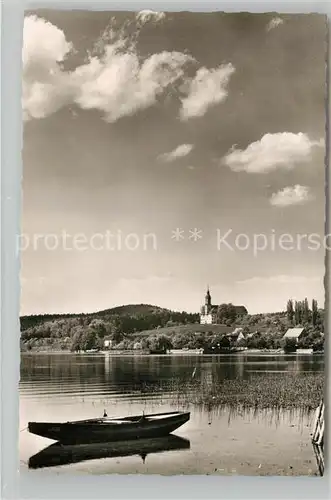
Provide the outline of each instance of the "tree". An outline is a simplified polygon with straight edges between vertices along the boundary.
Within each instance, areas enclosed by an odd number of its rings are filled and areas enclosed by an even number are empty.
[[[161,352],[168,350],[172,348],[172,343],[170,339],[168,337],[164,335],[159,335],[161,336],[153,337],[150,341],[150,349],[153,351],[163,351]]]
[[[193,341],[192,340],[193,348],[200,349],[205,347],[206,343],[206,339],[204,335],[202,334],[198,334],[200,335],[196,335]]]
[[[116,344],[117,344],[123,341],[124,336],[121,332],[114,329],[113,333],[111,335],[111,340]]]
[[[295,301],[295,324],[297,325],[301,324],[302,318],[302,307],[301,302],[297,301]]]
[[[178,333],[172,337],[172,344],[173,348],[177,349],[181,349],[188,346],[189,343],[193,338],[192,334],[186,333]]]
[[[287,303],[287,317],[288,321],[292,326],[293,322],[294,314],[293,301],[292,299],[289,299]]]
[[[282,339],[276,338],[274,340],[274,349],[280,349],[282,346]]]
[[[85,351],[91,350],[96,348],[96,341],[97,337],[96,333],[92,331],[86,330],[83,334],[81,338],[81,348],[84,352]]]
[[[78,326],[73,329],[73,334],[71,346],[71,351],[76,352],[82,350],[82,345],[81,347],[83,333],[83,329],[79,326]]]
[[[130,341],[129,343],[128,339],[125,339],[123,340],[119,343],[116,345],[116,349],[119,350],[128,350],[130,347]]]
[[[302,321],[304,324],[308,324],[310,319],[310,312],[308,300],[306,297],[302,305]]]
[[[229,304],[228,305],[228,320],[232,321],[233,323],[236,320],[237,314],[235,306],[231,303]]]
[[[306,336],[302,336],[298,341],[297,347],[301,349],[306,349],[311,347],[312,341],[310,337],[310,335],[304,335]]]
[[[320,338],[320,339],[315,341],[313,344],[313,350],[314,352],[319,351],[324,351],[324,338]]]
[[[93,319],[90,323],[89,325],[89,329],[92,330],[101,337],[103,337],[107,334],[105,321],[97,319]]]
[[[146,338],[142,338],[140,342],[141,344],[141,349],[144,350],[148,350],[150,345],[148,337],[146,340]]]
[[[229,349],[231,347],[231,343],[228,337],[226,336],[222,336],[218,343],[220,348],[223,349]]]
[[[240,339],[239,339],[237,343],[237,347],[247,347],[247,342],[246,338],[242,338]]]
[[[218,306],[217,311],[218,322],[226,324],[231,326],[235,321],[237,316],[236,310],[235,306],[231,303],[227,304],[222,304]]]
[[[284,348],[283,346],[285,354],[286,353],[295,352],[297,347],[296,340],[295,338],[287,338],[285,339]]]
[[[104,346],[104,342],[103,337],[102,337],[99,335],[97,335],[95,340],[95,344],[94,348],[98,350],[99,351],[103,350]]]
[[[316,300],[314,298],[312,301],[312,325],[315,326],[316,326],[318,318],[318,305]]]
[[[256,345],[256,347],[259,349],[264,349],[268,348],[268,344],[266,338],[263,336],[262,336],[257,340]]]

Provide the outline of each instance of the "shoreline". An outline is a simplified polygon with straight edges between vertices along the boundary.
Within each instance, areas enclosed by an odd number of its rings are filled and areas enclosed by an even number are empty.
[[[228,356],[241,355],[239,356],[248,355],[277,355],[281,356],[296,355],[324,355],[325,351],[310,352],[308,349],[307,352],[295,352],[286,353],[282,350],[276,349],[252,349],[242,350],[230,353],[221,353],[217,354],[209,353],[207,354],[198,352],[195,350],[186,350],[173,352],[169,352],[165,354],[151,354],[147,351],[127,350],[122,350],[118,351],[114,350],[90,351],[81,351],[73,352],[69,350],[32,350],[26,351],[21,349],[20,354],[28,355],[45,354],[59,355],[62,354],[98,356],[102,355],[107,356],[149,356],[153,357],[160,356],[164,357],[167,356],[212,356]]]

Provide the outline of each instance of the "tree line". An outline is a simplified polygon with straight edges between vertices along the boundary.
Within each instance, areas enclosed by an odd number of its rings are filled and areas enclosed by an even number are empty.
[[[322,326],[323,324],[324,316],[323,311],[318,308],[318,303],[316,299],[312,299],[311,308],[307,298],[303,299],[305,300],[299,301],[294,301],[291,299],[288,300],[286,309],[287,317],[290,326],[303,326],[312,325],[313,327]]]
[[[72,315],[44,317],[44,322],[38,317],[24,323],[31,326],[21,331],[21,347],[25,350],[38,349],[84,351],[95,349],[103,349],[105,337],[111,339],[113,346],[119,349],[133,349],[141,344],[144,349],[159,350],[163,341],[175,348],[209,348],[226,341],[224,337],[211,328],[210,332],[199,332],[199,315],[183,312],[175,312],[143,304],[132,306],[124,306],[114,309],[88,315]],[[300,341],[303,347],[317,346],[321,339],[320,331],[323,331],[324,311],[319,308],[315,299],[309,304],[307,299],[300,301],[289,300],[284,311],[267,314],[243,315],[231,304],[218,305],[218,322],[232,328],[242,327],[246,339],[241,342],[243,347],[262,349],[271,349],[280,347],[280,341],[288,328],[294,326],[305,326],[306,330],[304,338]],[[162,327],[166,330],[163,336]]]

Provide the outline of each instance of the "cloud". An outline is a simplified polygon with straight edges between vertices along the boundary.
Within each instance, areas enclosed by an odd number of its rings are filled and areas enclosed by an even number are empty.
[[[210,69],[203,67],[198,70],[195,77],[188,83],[188,95],[181,100],[182,104],[180,112],[180,117],[182,120],[186,120],[192,117],[200,117],[204,115],[211,106],[220,103],[225,100],[228,94],[227,87],[230,77],[234,73],[235,69],[233,65],[230,63],[228,64],[219,66],[218,68]]]
[[[67,40],[63,31],[45,20],[34,16],[28,16],[24,19],[22,103],[24,120],[45,118],[64,106],[75,104],[81,108],[99,110],[107,122],[114,122],[122,117],[130,115],[154,105],[166,92],[169,97],[180,91],[182,96],[181,101],[180,118],[186,120],[191,117],[204,115],[209,107],[223,101],[227,96],[227,85],[234,68],[231,64],[223,65],[213,69],[202,68],[198,69],[194,78],[189,77],[187,71],[190,66],[196,67],[198,62],[188,53],[163,51],[143,58],[137,51],[137,44],[141,23],[150,19],[158,21],[164,17],[164,13],[156,13],[152,11],[142,11],[137,15],[138,25],[132,30],[133,21],[124,21],[119,27],[112,17],[108,26],[95,42],[92,52],[86,55],[86,62],[72,70],[66,70],[64,64],[74,51],[74,46]]]
[[[177,159],[177,158],[181,158],[186,156],[192,151],[193,147],[193,145],[189,144],[182,144],[177,147],[172,151],[168,153],[161,154],[158,158],[162,161],[167,162],[171,162]]]
[[[102,58],[92,58],[87,64],[76,69],[74,76],[76,78],[78,94],[74,100],[82,109],[98,109],[103,112],[106,121],[113,122],[122,117],[131,115],[137,111],[148,107],[156,103],[157,97],[164,92],[166,88],[184,76],[184,66],[193,59],[188,55],[178,52],[163,52],[152,55],[142,62],[135,51],[127,52],[123,44],[119,42],[112,45],[108,45]]]
[[[138,22],[142,25],[146,24],[146,23],[151,21],[158,22],[164,19],[165,17],[165,13],[163,12],[158,12],[151,10],[146,9],[141,11],[137,13],[136,18]]]
[[[284,23],[284,21],[282,18],[278,17],[274,17],[267,25],[266,29],[268,32],[276,28]]]
[[[23,116],[25,120],[33,118],[42,118],[52,113],[61,107],[65,101],[69,101],[73,90],[70,84],[67,74],[62,70],[61,65],[71,52],[73,48],[71,43],[67,41],[63,31],[43,19],[33,16],[25,17],[23,34],[24,40],[22,55],[23,71],[22,94],[22,100]]]
[[[238,149],[235,145],[223,159],[223,163],[234,171],[244,171],[248,173],[267,173],[278,168],[285,168],[289,169],[293,168],[296,164],[310,161],[312,157],[312,152],[314,147],[324,147],[324,142],[322,138],[320,141],[312,141],[305,133],[298,133],[282,132],[284,133],[266,134],[258,141],[252,143],[244,150]]]
[[[48,22],[36,16],[27,16],[24,21],[24,44],[22,52],[22,59],[25,69],[31,68],[31,66],[54,68],[55,63],[62,62],[72,49],[72,44],[66,40],[64,33],[60,29]],[[43,43],[39,42],[43,39]]]
[[[273,194],[270,199],[270,204],[274,206],[283,207],[294,205],[301,205],[310,201],[314,198],[311,196],[309,187],[298,185],[294,185],[296,186],[287,187]]]
[[[97,46],[102,55],[90,57],[85,64],[79,66],[73,71],[65,71],[62,64],[73,48],[60,29],[48,22],[35,16],[27,16],[24,21],[23,74],[23,89],[22,106],[25,119],[44,118],[69,103],[75,103],[83,109],[97,109],[104,113],[105,120],[112,122],[155,104],[158,97],[170,86],[184,77],[186,64],[195,60],[189,55],[178,52],[164,52],[153,54],[143,61],[137,54],[135,46],[131,39],[126,39],[121,31],[119,37],[112,35],[114,42],[107,44],[103,33],[101,46]]]

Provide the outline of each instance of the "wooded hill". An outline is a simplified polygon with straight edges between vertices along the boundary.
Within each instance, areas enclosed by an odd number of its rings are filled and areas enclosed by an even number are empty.
[[[324,321],[324,311],[317,308],[317,302],[313,301],[311,310],[306,300],[295,304],[289,301],[286,310],[277,313],[234,316],[232,304],[222,304],[220,324],[214,325],[199,325],[199,314],[173,311],[150,304],[139,304],[127,305],[88,314],[64,314],[25,316],[21,317],[21,350],[78,350],[103,349],[105,337],[110,338],[118,349],[132,349],[137,343],[142,342],[144,348],[157,345],[161,342],[175,348],[185,347],[194,348],[217,342],[234,328],[241,327],[245,335],[249,337],[249,346],[259,348],[276,348],[287,329],[294,326],[306,326],[307,330],[306,344],[309,345],[320,342]]]

